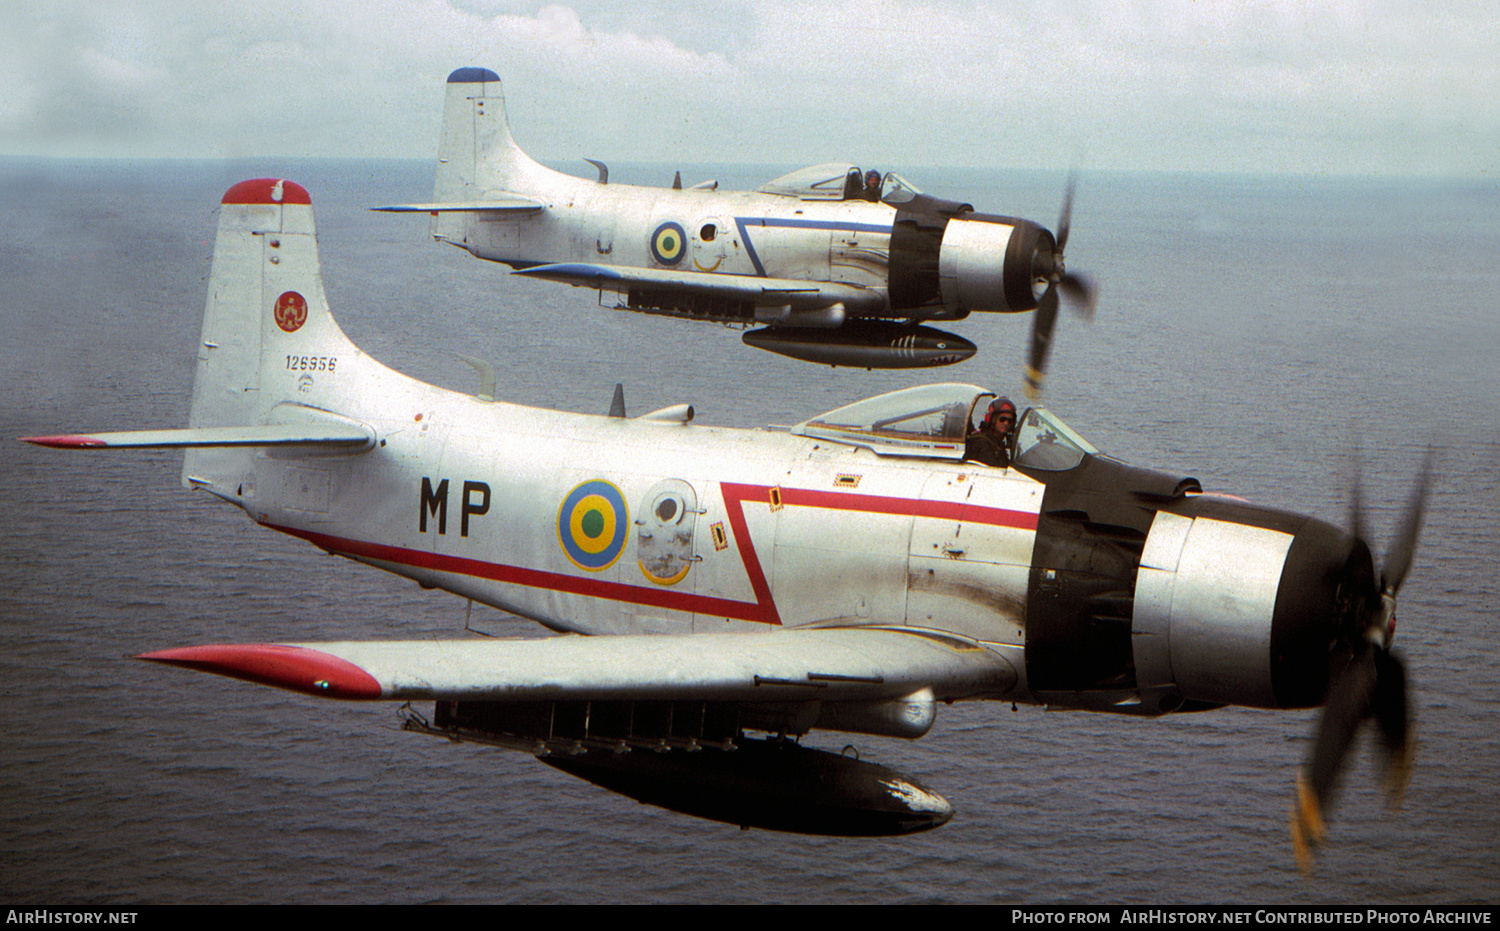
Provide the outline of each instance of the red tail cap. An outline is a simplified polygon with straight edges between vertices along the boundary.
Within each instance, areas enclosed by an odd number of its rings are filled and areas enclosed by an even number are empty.
[[[243,181],[230,188],[221,200],[223,204],[292,204],[311,205],[310,196],[305,188],[294,182],[281,179],[264,178]]]

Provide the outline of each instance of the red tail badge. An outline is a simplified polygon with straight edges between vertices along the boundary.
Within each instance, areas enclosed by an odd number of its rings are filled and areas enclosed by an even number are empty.
[[[305,298],[299,293],[294,291],[288,291],[281,294],[277,299],[274,310],[274,316],[277,324],[284,331],[290,333],[297,331],[307,319],[307,306]]]

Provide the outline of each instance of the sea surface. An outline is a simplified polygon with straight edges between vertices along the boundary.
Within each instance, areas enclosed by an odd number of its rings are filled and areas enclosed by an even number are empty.
[[[1402,594],[1398,640],[1413,681],[1419,752],[1405,807],[1386,812],[1367,748],[1352,761],[1315,874],[1299,875],[1287,841],[1287,812],[1316,711],[1229,710],[1148,720],[980,703],[941,708],[934,732],[916,742],[814,733],[812,746],[855,744],[863,756],[912,774],[951,799],[958,816],[941,830],[899,839],[831,839],[742,830],[635,804],[514,753],[401,733],[393,704],[338,703],[132,661],[143,650],[211,642],[459,636],[466,603],[264,530],[208,496],[179,488],[177,453],[60,453],[5,438],[44,433],[185,425],[219,197],[236,180],[267,175],[295,178],[313,194],[330,303],[351,339],[394,368],[461,391],[478,385],[454,351],[491,360],[506,400],[602,414],[618,380],[634,413],[691,401],[703,422],[737,426],[792,423],[867,395],[927,381],[969,381],[1018,396],[1029,317],[978,315],[951,327],[981,347],[977,357],[947,371],[875,372],[810,366],[743,346],[735,329],[601,309],[595,292],[522,279],[427,238],[425,217],[369,213],[368,206],[430,199],[430,164],[362,161],[45,163],[0,160],[0,878],[4,903],[1044,903],[1500,903],[1500,580],[1500,187],[1494,182],[1084,173],[1078,186],[1068,260],[1100,283],[1097,319],[1061,318],[1046,403],[1107,453],[1200,479],[1205,487],[1347,523],[1356,469],[1378,551],[1393,534],[1426,448],[1439,449],[1420,551]],[[1065,183],[1061,172],[905,171],[926,191],[1054,226]],[[613,166],[612,181],[659,184],[715,176],[727,187],[752,187],[790,167]],[[539,636],[534,625],[476,606],[471,625],[499,635]]]

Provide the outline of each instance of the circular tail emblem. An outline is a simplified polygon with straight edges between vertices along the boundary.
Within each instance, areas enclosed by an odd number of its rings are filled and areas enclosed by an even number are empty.
[[[675,222],[667,222],[660,225],[652,235],[650,243],[650,250],[656,261],[664,265],[674,265],[680,262],[685,252],[685,232],[682,226]]]
[[[290,333],[297,331],[306,321],[308,312],[306,300],[300,293],[293,291],[286,291],[279,296],[274,307],[274,317],[277,324],[283,331]]]
[[[629,523],[626,505],[620,491],[610,483],[600,480],[592,480],[576,486],[564,499],[559,509],[557,525],[558,538],[564,552],[575,565],[589,571],[600,571],[614,564],[623,551]]]

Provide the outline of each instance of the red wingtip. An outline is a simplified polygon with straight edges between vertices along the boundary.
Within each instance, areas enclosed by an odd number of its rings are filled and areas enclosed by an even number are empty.
[[[25,442],[35,445],[54,448],[88,448],[105,447],[109,445],[104,441],[92,436],[84,435],[57,435],[53,436],[24,437],[19,439]]]
[[[281,179],[263,178],[243,181],[230,188],[222,199],[222,204],[294,204],[311,205],[310,196],[305,188],[294,182]]]
[[[278,644],[233,644],[175,648],[142,654],[135,658],[218,674],[324,697],[351,699],[377,699],[381,697],[380,683],[362,668],[333,655],[308,648]]]

